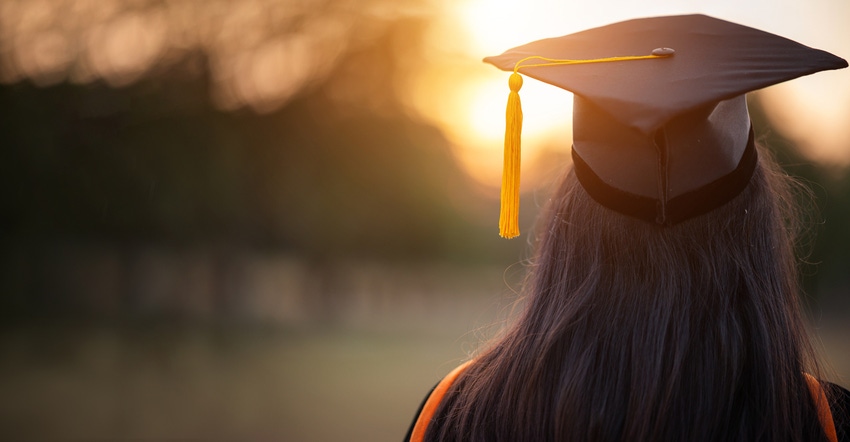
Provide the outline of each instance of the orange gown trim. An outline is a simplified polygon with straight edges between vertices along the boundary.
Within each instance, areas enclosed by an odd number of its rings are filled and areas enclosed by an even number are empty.
[[[410,442],[422,442],[427,428],[444,396],[456,379],[473,360],[470,360],[457,367],[439,382],[425,403],[421,412],[417,419],[412,432]]]
[[[456,379],[473,360],[470,360],[457,367],[439,382],[427,400],[420,414],[417,419],[412,432],[410,442],[422,442],[427,428],[444,396]],[[827,437],[830,442],[837,442],[837,435],[831,411],[823,388],[818,380],[806,373],[805,377],[810,393],[814,399],[818,414],[819,421]]]
[[[823,429],[827,437],[830,442],[837,442],[837,435],[832,414],[829,406],[828,401],[822,386],[819,381],[807,373],[805,375],[809,390],[816,405],[818,413],[818,418]]]

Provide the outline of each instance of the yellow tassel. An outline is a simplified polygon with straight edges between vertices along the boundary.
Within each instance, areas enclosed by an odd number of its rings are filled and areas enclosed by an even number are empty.
[[[499,223],[500,235],[505,238],[513,238],[519,235],[518,217],[519,212],[520,158],[522,119],[523,119],[520,98],[518,93],[523,83],[522,76],[515,72],[509,78],[510,90],[506,112],[506,122],[503,175],[502,179],[500,221]]]

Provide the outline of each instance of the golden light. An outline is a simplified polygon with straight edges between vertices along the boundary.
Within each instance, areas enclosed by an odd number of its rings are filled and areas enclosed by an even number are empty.
[[[760,96],[768,110],[767,114],[773,126],[784,136],[801,146],[801,152],[809,159],[820,163],[843,167],[850,166],[850,133],[847,129],[847,120],[850,113],[850,101],[834,98],[850,96],[850,83],[841,80],[848,77],[845,73],[820,73],[821,78],[809,77],[796,80],[792,83],[781,84],[764,91]]]
[[[484,56],[497,54],[519,44],[564,32],[564,22],[557,13],[542,22],[533,3],[546,3],[542,0],[526,4],[505,0],[471,0],[461,4],[445,4],[445,10],[449,13],[438,19],[427,39],[431,49],[430,67],[423,68],[414,80],[412,99],[415,108],[445,131],[455,146],[455,153],[460,163],[472,177],[487,186],[499,187],[502,166],[505,114],[508,92],[508,74],[482,62]],[[520,92],[524,115],[522,139],[522,162],[524,171],[533,167],[542,152],[555,143],[568,149],[571,136],[571,119],[572,97],[570,93],[528,78]],[[524,174],[523,187],[527,190],[534,186],[533,175]],[[560,9],[550,4],[548,11]]]
[[[499,186],[502,161],[506,105],[508,92],[507,83],[507,74],[495,71],[494,79],[477,83],[472,90],[465,120],[461,119],[452,130],[453,137],[460,145],[459,157],[471,175],[486,185]],[[572,98],[570,94],[537,82],[528,81],[521,91],[524,119],[523,125],[522,152],[524,169],[528,169],[545,149],[554,144],[563,145],[567,150],[571,136],[571,118]],[[535,180],[525,178],[524,183],[534,184]]]
[[[508,0],[497,0],[493,1],[479,0],[472,0],[458,7],[458,16],[469,37],[470,50],[479,51],[479,54],[496,54],[520,43],[517,39],[517,33],[515,29],[518,25],[515,3]]]

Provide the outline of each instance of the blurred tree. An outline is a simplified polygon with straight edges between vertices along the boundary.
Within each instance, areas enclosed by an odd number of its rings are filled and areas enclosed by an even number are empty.
[[[499,241],[495,234],[496,201],[478,198],[476,186],[460,170],[443,135],[403,106],[398,95],[405,76],[421,64],[421,41],[428,24],[427,1],[337,0],[304,3],[257,0],[241,2],[124,2],[109,0],[91,5],[55,0],[44,3],[11,2],[0,11],[0,22],[11,31],[0,36],[0,79],[12,84],[0,84],[0,235],[3,274],[22,273],[0,287],[19,303],[60,310],[72,305],[81,290],[57,286],[51,268],[64,265],[62,243],[103,244],[118,250],[132,250],[136,244],[215,250],[214,304],[226,310],[233,303],[228,271],[239,268],[234,249],[269,249],[300,257],[313,277],[318,310],[326,310],[338,291],[336,263],[361,259],[421,261],[448,260],[468,263],[516,261],[523,243]],[[132,278],[126,274],[122,304],[131,309],[140,304]],[[139,264],[135,253],[123,253],[119,267],[133,268]],[[39,17],[39,21],[19,26],[28,17]],[[50,51],[42,51],[44,41],[53,42]]]
[[[414,50],[421,23],[413,19],[385,27],[373,44],[359,48],[340,60],[326,81],[303,90],[279,110],[261,115],[248,110],[229,112],[217,111],[211,102],[208,59],[203,52],[190,52],[181,62],[164,65],[131,85],[114,89],[101,82],[78,86],[65,83],[41,89],[25,81],[0,87],[0,142],[2,146],[2,227],[4,236],[37,238],[68,237],[130,241],[157,241],[181,244],[226,242],[283,248],[322,258],[347,255],[420,259],[451,258],[482,260],[493,258],[493,250],[480,250],[493,229],[481,229],[474,218],[458,216],[455,200],[472,200],[473,185],[454,163],[448,143],[439,131],[408,114],[398,101],[393,88],[397,74],[415,61],[397,54]],[[515,255],[516,248],[506,247],[496,256]]]
[[[467,210],[462,203],[476,200],[474,185],[459,168],[442,133],[412,115],[399,103],[394,87],[399,71],[410,68],[421,23],[413,19],[382,27],[369,45],[358,46],[341,57],[327,76],[302,88],[277,110],[261,113],[249,108],[222,112],[214,103],[209,55],[202,51],[187,52],[181,60],[159,65],[136,82],[116,88],[101,80],[84,85],[62,83],[42,88],[26,80],[0,88],[0,237],[5,250],[2,272],[17,272],[20,253],[31,253],[29,275],[15,280],[30,286],[4,290],[18,293],[17,301],[37,310],[66,311],[82,293],[55,285],[47,268],[62,242],[111,244],[119,249],[138,244],[220,249],[219,266],[234,266],[229,250],[243,248],[268,249],[300,256],[314,281],[314,313],[324,315],[339,297],[338,262],[364,259],[417,261],[506,262],[516,260],[523,243],[498,241],[494,228],[483,228],[475,210]],[[227,280],[213,282],[217,309],[232,302]],[[142,301],[129,299],[117,301],[131,309]],[[128,256],[126,266],[134,266],[134,258]],[[123,296],[134,297],[132,287]]]

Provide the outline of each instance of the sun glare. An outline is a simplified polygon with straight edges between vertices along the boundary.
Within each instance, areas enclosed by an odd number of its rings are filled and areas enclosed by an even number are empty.
[[[438,124],[443,127],[455,147],[455,153],[461,164],[471,176],[487,186],[500,186],[507,99],[509,91],[507,83],[508,74],[489,66],[481,66],[475,75],[466,75],[466,81],[453,83],[455,91],[443,93],[449,94],[448,103],[441,102],[442,112],[437,113]],[[520,92],[523,110],[522,155],[523,168],[533,164],[540,153],[553,144],[570,145],[572,96],[567,92],[536,81],[527,81]]]
[[[498,53],[518,44],[517,36],[523,32],[517,32],[518,17],[514,8],[509,0],[496,0],[492,1],[480,0],[474,0],[460,6],[458,13],[463,24],[470,36],[470,49],[479,50],[483,53]]]
[[[508,74],[480,61],[484,56],[493,55],[528,41],[557,34],[552,28],[563,29],[563,20],[558,19],[557,6],[546,5],[554,14],[545,22],[533,18],[534,5],[518,5],[516,1],[500,0],[472,0],[460,5],[445,6],[450,13],[437,25],[431,39],[437,54],[446,54],[446,44],[452,43],[452,56],[440,58],[434,62],[453,66],[420,73],[415,100],[418,107],[444,129],[456,147],[455,152],[458,159],[471,176],[487,186],[500,186],[506,108],[508,93]],[[522,159],[523,169],[534,164],[541,151],[555,142],[568,146],[571,128],[572,95],[567,92],[533,80],[528,80],[520,92],[523,109]],[[454,72],[449,79],[442,73],[449,69]]]

